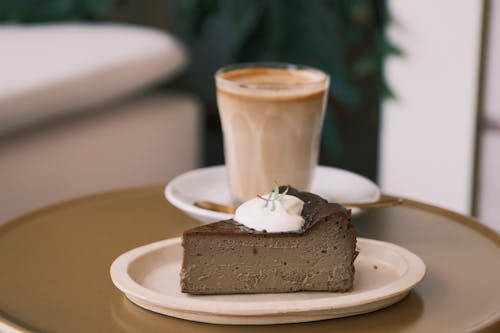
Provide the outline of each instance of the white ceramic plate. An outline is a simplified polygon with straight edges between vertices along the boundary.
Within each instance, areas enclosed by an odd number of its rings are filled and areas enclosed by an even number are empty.
[[[355,278],[353,290],[347,293],[305,292],[278,294],[265,294],[198,296],[183,294],[180,290],[180,279],[179,275],[182,259],[181,238],[173,238],[137,248],[123,254],[114,261],[110,270],[112,281],[131,301],[142,307],[158,313],[189,320],[219,324],[271,324],[313,321],[354,315],[373,311],[390,305],[402,299],[415,285],[421,281],[425,273],[425,265],[421,259],[404,248],[390,243],[367,239],[358,238],[358,246],[360,253],[355,261]]]
[[[197,201],[207,200],[223,204],[231,204],[232,200],[228,184],[225,166],[216,166],[193,170],[178,176],[169,182],[165,188],[165,196],[170,203],[195,219],[203,223],[209,223],[232,218],[231,214],[222,213],[200,208],[193,205]],[[378,201],[380,197],[380,190],[374,182],[360,175],[341,169],[323,166],[318,166],[315,171],[311,191],[331,202],[348,203],[365,203]],[[352,209],[352,215],[360,214],[360,209]]]

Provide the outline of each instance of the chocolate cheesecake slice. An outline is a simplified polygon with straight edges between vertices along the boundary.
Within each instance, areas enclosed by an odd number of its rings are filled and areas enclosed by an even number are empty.
[[[182,244],[184,250],[181,274],[181,292],[192,294],[280,293],[303,291],[318,291],[345,292],[352,289],[354,276],[354,260],[356,256],[356,237],[354,228],[350,221],[351,217],[350,211],[335,203],[329,203],[317,195],[307,192],[300,192],[290,187],[287,193],[305,201],[301,214],[305,221],[301,230],[292,232],[271,233],[253,230],[231,219],[197,227],[184,232]]]

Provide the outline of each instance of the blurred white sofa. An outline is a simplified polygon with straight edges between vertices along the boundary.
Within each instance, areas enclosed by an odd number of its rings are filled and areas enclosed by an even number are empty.
[[[201,114],[200,103],[193,96],[183,93],[161,91],[151,92],[152,87],[159,82],[168,82],[187,65],[187,54],[180,43],[167,33],[142,27],[111,24],[73,24],[50,25],[9,25],[0,27],[0,43],[3,47],[0,62],[0,223],[33,209],[63,200],[96,192],[155,183],[165,183],[175,175],[199,166],[200,160],[199,142]]]

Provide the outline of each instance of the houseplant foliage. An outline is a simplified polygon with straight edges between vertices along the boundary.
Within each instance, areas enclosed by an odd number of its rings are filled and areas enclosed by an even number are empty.
[[[95,19],[101,17],[113,2],[112,0],[2,0],[0,3],[0,22],[10,21],[11,22],[29,22],[27,23],[62,21],[88,19]]]
[[[392,95],[384,80],[382,68],[384,57],[400,52],[385,36],[384,29],[388,21],[385,0],[241,0],[237,1],[227,0],[178,0],[168,2],[174,29],[191,47],[193,58],[192,73],[186,76],[186,85],[203,97],[209,106],[214,104],[214,90],[205,88],[211,85],[213,72],[219,67],[229,63],[264,61],[275,61],[310,65],[321,69],[330,74],[331,79],[329,105],[324,123],[322,156],[325,164],[339,164],[336,155],[340,155],[345,147],[341,132],[339,115],[348,112],[362,114],[365,119],[376,127],[380,98]],[[370,100],[371,104],[367,109],[366,99]],[[201,77],[194,74],[205,73]]]
[[[297,0],[241,0],[237,1],[227,0],[179,0],[170,2],[177,15],[176,23],[180,33],[192,42],[203,38],[205,28],[216,21],[225,21],[232,55],[235,61],[247,62],[254,61],[279,61],[314,65],[330,73],[332,81],[331,95],[339,102],[347,106],[354,106],[359,103],[359,93],[352,81],[352,77],[361,78],[380,72],[383,57],[400,51],[385,38],[384,28],[388,18],[384,1],[366,0],[313,0],[309,1]],[[391,94],[386,89],[383,94]]]

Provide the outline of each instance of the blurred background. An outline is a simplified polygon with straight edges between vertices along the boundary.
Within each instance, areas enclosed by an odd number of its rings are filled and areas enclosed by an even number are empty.
[[[254,0],[45,0],[0,0],[0,141],[0,221],[34,208],[64,199],[104,190],[155,183],[165,183],[176,175],[193,168],[224,163],[222,137],[215,98],[214,72],[222,66],[236,62],[274,61],[304,64],[322,69],[331,75],[331,87],[321,146],[320,163],[350,170],[376,181],[386,192],[425,201],[466,214],[479,216],[491,226],[500,229],[500,224],[488,202],[500,199],[498,174],[500,146],[490,135],[499,131],[499,29],[500,7],[488,1],[416,1],[356,0],[352,1]]]

